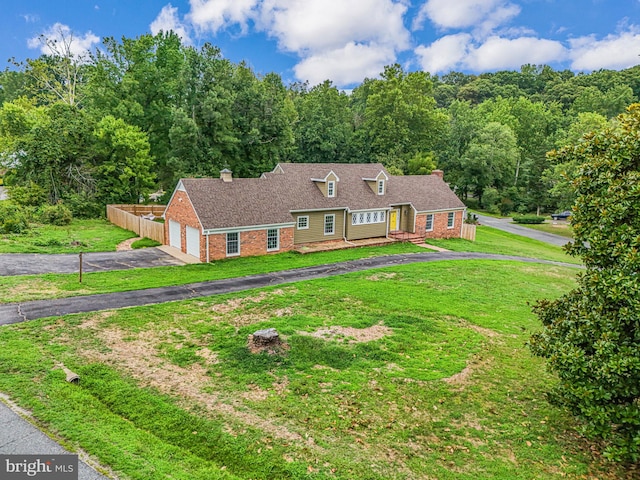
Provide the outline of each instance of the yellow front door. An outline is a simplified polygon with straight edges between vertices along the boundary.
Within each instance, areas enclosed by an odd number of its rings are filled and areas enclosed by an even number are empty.
[[[391,231],[395,231],[398,229],[397,224],[398,211],[396,210],[391,210],[389,218],[389,230]]]

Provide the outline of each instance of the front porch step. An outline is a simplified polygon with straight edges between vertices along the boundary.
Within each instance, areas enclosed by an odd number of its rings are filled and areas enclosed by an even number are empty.
[[[425,240],[425,237],[408,232],[404,232],[398,231],[400,232],[390,232],[389,237],[397,241],[406,242],[410,242],[416,244],[424,244]]]

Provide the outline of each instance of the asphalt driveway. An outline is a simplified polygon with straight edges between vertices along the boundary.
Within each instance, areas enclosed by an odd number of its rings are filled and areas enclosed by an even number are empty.
[[[478,215],[478,219],[480,224],[518,235],[534,239],[557,246],[562,246],[571,241],[567,238],[559,235],[543,232],[512,223],[511,219],[496,218],[482,215]]]
[[[93,272],[164,266],[185,265],[182,261],[166,253],[158,248],[144,248],[146,249],[108,252],[93,252],[83,253],[83,272]],[[79,254],[0,254],[0,276],[12,276],[51,273],[75,273],[79,271]]]
[[[448,260],[505,260],[534,263],[540,263],[576,267],[572,264],[523,257],[469,252],[444,252],[438,253],[427,252],[421,253],[391,255],[323,265],[234,278],[157,288],[46,300],[41,300],[0,305],[0,326],[41,318],[71,314],[155,304],[236,292],[258,288],[334,276],[358,271],[424,262],[430,262]]]

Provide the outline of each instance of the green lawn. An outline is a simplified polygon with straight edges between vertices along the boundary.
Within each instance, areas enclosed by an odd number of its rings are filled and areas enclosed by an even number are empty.
[[[88,252],[115,251],[117,245],[123,241],[136,236],[133,232],[117,227],[103,219],[93,219],[85,220],[77,219],[67,226],[59,226],[32,224],[30,229],[22,234],[0,234],[0,253],[39,253],[43,254]]]
[[[577,426],[563,412],[546,404],[543,394],[555,380],[545,372],[541,359],[532,358],[524,344],[538,325],[527,302],[555,297],[573,287],[576,269],[501,261],[453,261],[432,264],[408,265],[220,297],[29,322],[0,329],[0,391],[7,393],[68,445],[84,449],[122,477],[134,479],[297,478],[358,479],[495,479],[624,478],[624,471],[599,463],[573,429]],[[287,345],[274,355],[248,352],[246,337],[256,329],[277,327]],[[67,384],[58,362],[80,374],[80,385]]]
[[[540,241],[527,238],[485,226],[477,226],[476,242],[461,239],[435,240],[428,239],[428,243],[454,251],[477,252],[481,252],[523,256],[535,258],[579,264],[580,260],[569,256],[559,247],[548,244]]]
[[[555,224],[552,222],[544,222],[546,223],[535,225],[531,225],[523,224],[522,226],[545,232],[563,236],[569,239],[573,239],[573,231],[570,224],[566,222],[556,222]]]
[[[204,264],[188,265],[177,267],[158,267],[150,269],[135,269],[122,271],[85,273],[81,285],[76,274],[54,274],[12,277],[0,277],[0,303],[32,300],[140,289],[183,284],[262,273],[376,256],[428,251],[409,243],[397,243],[382,247],[367,247],[302,255],[292,252],[275,255],[237,258]],[[475,242],[457,239],[451,240],[429,240],[430,244],[437,245],[455,251],[473,251],[524,256],[573,263],[579,262],[567,255],[558,247],[486,227],[479,226]]]

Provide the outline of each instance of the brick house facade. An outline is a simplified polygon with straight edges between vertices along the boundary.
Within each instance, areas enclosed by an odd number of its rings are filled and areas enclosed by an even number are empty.
[[[424,238],[460,238],[465,207],[444,181],[441,172],[436,171],[431,175],[397,177],[389,175],[381,164],[279,164],[274,170],[256,179],[234,179],[228,170],[223,171],[219,179],[182,179],[178,184],[165,210],[165,243],[206,262],[234,256],[255,256],[288,251],[301,244],[388,236],[390,232],[405,232]]]

